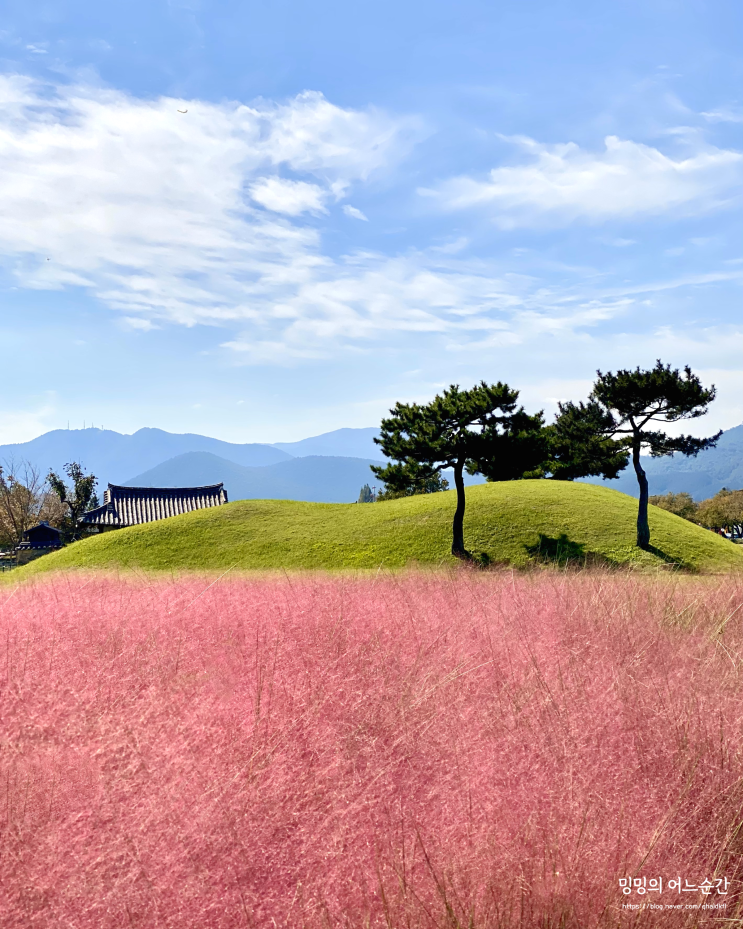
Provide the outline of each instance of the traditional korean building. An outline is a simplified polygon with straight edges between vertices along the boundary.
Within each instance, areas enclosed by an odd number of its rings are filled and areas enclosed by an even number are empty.
[[[99,532],[152,522],[196,510],[223,505],[229,501],[222,483],[202,487],[172,488],[130,487],[110,484],[104,494],[103,505],[87,512],[79,519],[79,525]]]
[[[23,541],[15,548],[15,560],[18,565],[25,564],[39,556],[61,547],[61,531],[43,521],[23,533]]]

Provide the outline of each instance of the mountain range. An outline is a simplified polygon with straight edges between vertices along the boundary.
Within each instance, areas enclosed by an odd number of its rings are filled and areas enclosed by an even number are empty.
[[[173,458],[124,483],[129,486],[150,487],[177,487],[200,486],[223,482],[230,500],[245,499],[287,499],[315,502],[355,502],[364,483],[381,485],[369,469],[374,460],[347,457],[311,456],[290,459],[269,466],[257,467],[246,467],[207,452],[191,452]]]
[[[196,434],[174,434],[146,427],[129,436],[102,429],[54,430],[25,443],[0,446],[0,463],[28,461],[44,476],[50,468],[60,473],[67,462],[77,461],[98,477],[99,490],[109,482],[134,486],[192,486],[223,482],[231,499],[252,498],[294,499],[321,502],[350,502],[356,499],[363,484],[380,485],[368,466],[385,459],[373,438],[379,433],[375,427],[355,429],[345,428],[290,443],[231,443]],[[743,424],[724,432],[716,448],[701,453],[696,457],[643,458],[652,494],[687,491],[697,500],[711,496],[723,487],[743,489]],[[637,496],[637,481],[631,466],[614,481],[589,480]],[[467,484],[480,483],[482,478],[466,478]]]
[[[76,461],[98,477],[98,487],[101,491],[109,482],[131,486],[193,486],[224,482],[230,499],[255,498],[294,499],[321,502],[353,502],[364,484],[382,486],[369,469],[370,464],[383,461],[384,457],[372,440],[379,430],[371,427],[359,429],[346,428],[295,442],[272,445],[260,443],[231,443],[195,434],[172,434],[159,429],[144,428],[131,435],[93,428],[81,430],[54,430],[25,443],[0,446],[0,462],[8,468],[14,462],[27,462],[34,466],[42,477],[51,469],[61,474],[66,462]]]
[[[187,452],[205,452],[218,455],[243,466],[265,466],[292,459],[292,454],[267,444],[235,444],[195,434],[172,434],[156,428],[143,428],[131,435],[125,435],[109,430],[90,428],[81,430],[53,430],[26,443],[0,446],[0,461],[27,461],[36,467],[42,475],[46,475],[50,468],[60,474],[66,462],[78,461],[86,471],[96,474],[100,487],[109,483],[120,484],[135,475],[154,467],[166,460]]]
[[[696,501],[711,497],[724,487],[728,489],[743,489],[743,424],[724,432],[715,447],[699,453],[696,457],[673,456],[660,458],[643,457],[643,467],[647,474],[652,496],[673,492],[688,492]],[[616,480],[608,481],[588,478],[588,483],[604,483],[608,486],[633,496],[640,496],[635,474],[631,463]]]
[[[100,483],[122,483],[134,475],[148,470],[168,459],[190,452],[206,452],[247,467],[259,467],[274,464],[297,457],[316,456],[347,457],[385,460],[373,438],[379,431],[373,427],[356,429],[345,428],[295,442],[272,445],[263,443],[236,444],[196,434],[174,434],[155,428],[143,428],[131,435],[95,428],[76,430],[53,430],[25,443],[0,445],[0,461],[29,461],[44,475],[51,469],[59,472],[67,462],[77,461],[88,471],[96,474]]]
[[[290,443],[274,443],[273,447],[283,451],[295,457],[316,456],[347,457],[371,459],[375,461],[384,460],[384,456],[373,440],[379,433],[378,427],[367,427],[365,428],[343,428],[324,434]]]

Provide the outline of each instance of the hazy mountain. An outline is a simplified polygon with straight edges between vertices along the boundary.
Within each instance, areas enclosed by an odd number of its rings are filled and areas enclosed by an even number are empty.
[[[230,500],[245,499],[287,499],[316,502],[355,502],[364,483],[381,488],[381,484],[369,469],[374,460],[348,457],[310,456],[292,459],[273,465],[257,468],[243,467],[223,458],[207,453],[185,453],[161,464],[124,482],[126,486],[165,487],[201,486],[220,482],[224,483]],[[484,478],[465,475],[465,484],[483,483]],[[453,476],[445,473],[453,488]]]
[[[716,447],[700,453],[696,458],[677,455],[672,457],[658,458],[643,457],[643,466],[648,476],[651,494],[687,491],[697,500],[708,498],[724,487],[731,489],[743,489],[743,424],[724,432]],[[603,482],[591,478],[590,483],[600,483],[636,497],[639,493],[637,482],[631,463],[617,480]]]
[[[99,489],[104,489],[107,482],[134,484],[162,464],[167,481],[159,486],[175,486],[224,481],[230,493],[229,480],[234,481],[237,494],[252,497],[267,496],[322,501],[355,500],[363,483],[380,484],[368,470],[368,463],[385,459],[372,440],[379,430],[375,427],[341,429],[295,442],[271,445],[255,443],[237,444],[195,434],[172,434],[159,429],[145,428],[129,436],[106,430],[54,430],[26,443],[0,446],[0,461],[25,459],[35,465],[44,476],[50,468],[59,471],[68,461],[79,461],[99,478]],[[644,460],[653,494],[688,491],[698,500],[710,496],[723,487],[743,489],[743,429],[743,424],[725,432],[716,447],[693,458],[678,457]],[[220,476],[200,478],[198,468],[177,480],[172,469],[172,460],[198,452],[222,461]],[[291,470],[269,480],[268,471],[245,485],[246,475],[229,471],[228,465],[259,470],[289,463],[294,459],[307,461],[320,457],[337,462],[324,467],[320,462],[300,468],[295,479]],[[631,465],[617,481],[608,481],[606,485],[637,497],[637,485]],[[342,482],[335,490],[332,483],[336,478]],[[479,483],[481,479],[468,478],[466,483]],[[158,486],[158,481],[147,478],[151,486]]]
[[[385,459],[379,447],[373,442],[373,438],[379,434],[378,426],[365,428],[344,428],[291,443],[274,443],[274,447],[282,450],[295,457],[318,456],[335,456],[373,459],[377,461]]]
[[[291,459],[289,454],[270,445],[253,443],[249,444],[235,444],[195,434],[172,434],[159,429],[144,428],[131,435],[123,435],[113,431],[90,428],[82,430],[54,430],[25,443],[0,446],[0,462],[14,459],[31,461],[44,476],[51,469],[59,472],[66,462],[77,461],[98,477],[100,488],[105,488],[106,482],[121,483],[133,474],[137,474],[184,452],[208,452],[245,466],[263,466]]]
[[[223,482],[231,501],[242,499],[287,499],[318,502],[356,502],[362,485],[378,483],[368,467],[373,461],[348,457],[311,456],[292,459],[264,467],[245,467],[210,453],[192,452],[175,457],[125,482],[126,486],[166,487],[199,486]]]

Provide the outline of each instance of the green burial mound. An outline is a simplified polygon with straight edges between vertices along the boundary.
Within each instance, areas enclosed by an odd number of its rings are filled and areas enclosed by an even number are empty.
[[[263,570],[400,568],[413,565],[452,565],[457,562],[450,554],[452,517],[455,506],[454,490],[371,504],[324,504],[278,500],[243,500],[215,508],[87,538],[12,572],[13,581],[63,569],[131,569],[149,571],[190,571]],[[579,483],[532,480],[483,484],[466,489],[465,544],[479,563],[525,567],[531,564],[674,565],[689,571],[717,572],[743,569],[743,548],[654,506],[650,506],[651,551],[643,552],[634,546],[637,500],[609,488]]]

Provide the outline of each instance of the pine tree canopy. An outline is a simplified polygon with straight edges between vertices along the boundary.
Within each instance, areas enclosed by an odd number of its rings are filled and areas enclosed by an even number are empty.
[[[619,370],[616,374],[597,372],[597,380],[590,396],[612,419],[604,434],[633,436],[654,458],[679,452],[685,455],[693,455],[715,444],[721,434],[702,439],[686,435],[670,437],[662,431],[647,428],[651,423],[668,424],[703,416],[716,395],[715,387],[704,388],[688,366],[683,369],[683,374],[658,360],[652,370]]]
[[[517,406],[518,392],[501,383],[490,385],[483,382],[470,390],[462,390],[455,384],[426,405],[397,403],[391,411],[391,417],[382,420],[379,438],[375,438],[385,455],[399,462],[415,462],[419,467],[419,476],[466,463],[469,473],[482,473],[493,480],[515,479],[540,467],[546,446],[540,435],[543,424],[542,413],[530,416]],[[386,469],[373,466],[374,473],[387,484]]]
[[[615,373],[597,371],[597,379],[586,404],[560,403],[558,418],[552,428],[553,457],[552,472],[554,477],[567,479],[598,474],[612,479],[627,464],[631,455],[640,490],[637,526],[637,545],[648,549],[650,538],[648,511],[649,488],[646,474],[642,466],[641,451],[648,450],[653,458],[673,454],[693,455],[716,444],[721,432],[706,439],[686,435],[668,436],[662,427],[704,415],[715,396],[715,387],[705,388],[687,365],[682,372],[658,361],[652,370],[620,370]]]
[[[395,494],[422,492],[433,485],[438,472],[449,468],[453,469],[457,494],[457,508],[454,515],[452,553],[465,557],[462,528],[465,500],[462,476],[465,469],[471,474],[482,473],[490,480],[509,480],[529,476],[542,476],[544,463],[548,456],[548,446],[542,413],[530,415],[517,405],[518,392],[501,383],[490,385],[483,381],[469,390],[461,390],[458,385],[452,385],[426,405],[397,403],[391,411],[391,416],[382,420],[379,438],[374,440],[394,463],[384,466],[372,466],[373,473]]]

